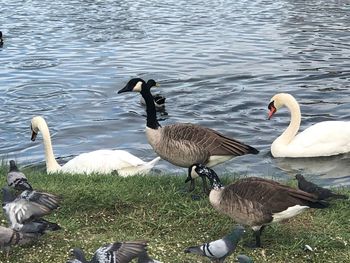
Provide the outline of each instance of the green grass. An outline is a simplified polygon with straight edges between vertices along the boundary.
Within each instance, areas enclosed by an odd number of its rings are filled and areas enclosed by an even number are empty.
[[[149,241],[149,252],[151,256],[164,262],[210,262],[198,256],[182,253],[186,247],[220,238],[233,228],[234,222],[229,218],[216,212],[208,202],[208,198],[204,196],[198,201],[193,201],[190,194],[185,191],[184,181],[186,176],[155,175],[143,177],[139,176],[123,178],[117,176],[49,175],[31,169],[25,171],[34,188],[61,195],[63,199],[60,209],[47,218],[60,224],[65,229],[42,236],[39,241],[32,245],[13,248],[8,258],[0,251],[0,262],[10,262],[51,263],[66,262],[71,248],[82,247],[89,258],[99,246],[108,242],[140,239]],[[253,250],[243,246],[253,240],[251,230],[247,227],[247,234],[227,262],[235,262],[235,256],[242,253],[251,256],[255,262],[350,262],[350,206],[348,200],[332,202],[331,208],[320,210],[310,210],[285,223],[268,226],[262,236],[263,249]],[[307,244],[314,248],[314,252],[304,252],[303,247]],[[197,180],[196,194],[200,194],[201,182]],[[350,194],[350,189],[337,189],[343,193]],[[226,184],[233,179],[227,176],[223,180]],[[1,214],[2,226],[7,223]],[[5,175],[7,172],[3,166],[1,174]],[[5,176],[2,176],[2,185],[5,185]]]

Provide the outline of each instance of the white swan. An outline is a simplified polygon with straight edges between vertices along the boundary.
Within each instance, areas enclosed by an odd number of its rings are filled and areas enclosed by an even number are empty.
[[[149,162],[145,162],[126,151],[122,150],[98,150],[87,153],[84,153],[72,159],[62,166],[58,164],[54,156],[49,129],[44,118],[40,116],[32,117],[31,125],[32,135],[31,141],[35,141],[38,131],[42,133],[45,152],[47,174],[59,172],[73,174],[90,174],[94,173],[107,174],[117,170],[119,175],[126,177],[127,176],[138,174],[147,174],[153,166],[161,159],[157,157],[153,160]]]
[[[299,129],[301,120],[301,114],[299,105],[292,95],[285,93],[280,93],[273,96],[268,106],[270,119],[275,112],[285,105],[291,113],[291,120],[289,125],[285,131],[271,144],[271,152],[274,157],[307,157],[330,156],[350,152],[350,121],[326,121],[315,124],[298,134],[297,133]]]

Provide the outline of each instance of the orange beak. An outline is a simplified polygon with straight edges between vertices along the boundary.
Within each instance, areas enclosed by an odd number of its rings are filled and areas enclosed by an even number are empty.
[[[274,115],[277,110],[274,105],[274,101],[272,101],[268,106],[269,111],[268,116],[268,120],[270,120],[273,115]]]

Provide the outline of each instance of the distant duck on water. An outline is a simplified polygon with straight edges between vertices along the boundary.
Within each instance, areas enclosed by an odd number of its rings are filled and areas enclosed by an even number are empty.
[[[188,168],[195,163],[202,163],[212,167],[228,160],[234,157],[249,154],[258,154],[258,150],[250,146],[228,137],[212,129],[193,124],[185,123],[180,123],[169,125],[162,127],[158,122],[156,116],[156,109],[150,89],[154,86],[158,85],[155,81],[151,79],[146,82],[142,79],[138,78],[134,78],[129,81],[124,88],[118,91],[118,93],[131,92],[140,92],[145,101],[147,114],[146,135],[149,143],[157,154],[162,158],[175,165],[182,167]],[[189,179],[191,182],[190,190],[194,190],[194,182],[193,177]]]
[[[3,41],[3,35],[1,30],[0,33],[0,47],[2,47],[4,42]]]

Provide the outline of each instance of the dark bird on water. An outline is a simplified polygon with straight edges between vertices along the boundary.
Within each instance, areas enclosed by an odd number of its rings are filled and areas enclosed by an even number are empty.
[[[318,200],[335,199],[346,199],[349,197],[347,196],[342,194],[338,194],[328,189],[319,186],[313,183],[306,180],[301,174],[296,174],[296,178],[298,182],[298,188],[306,192],[311,193],[317,196]]]

